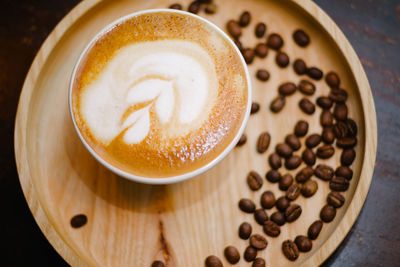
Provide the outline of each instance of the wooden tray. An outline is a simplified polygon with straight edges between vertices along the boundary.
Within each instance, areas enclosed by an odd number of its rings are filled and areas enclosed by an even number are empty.
[[[74,131],[67,105],[68,85],[73,66],[83,48],[98,31],[112,21],[124,15],[142,9],[166,7],[176,0],[147,0],[111,1],[87,0],[78,5],[59,24],[46,40],[36,57],[26,78],[20,99],[15,130],[15,151],[21,185],[30,208],[40,228],[54,247],[68,263],[74,266],[150,266],[154,259],[166,260],[168,266],[203,266],[205,258],[212,253],[219,256],[227,266],[222,250],[228,245],[233,245],[243,251],[248,242],[238,238],[237,229],[242,221],[252,221],[254,232],[262,233],[261,227],[255,224],[253,217],[240,211],[236,205],[241,197],[248,197],[257,201],[264,190],[272,190],[278,196],[283,194],[276,184],[264,183],[262,190],[251,192],[246,185],[245,176],[252,168],[263,174],[267,171],[267,156],[292,128],[298,119],[305,119],[310,122],[310,132],[320,132],[318,107],[315,116],[308,116],[299,111],[297,104],[301,96],[297,94],[289,98],[285,108],[280,114],[272,114],[268,108],[271,99],[276,96],[278,83],[286,80],[296,82],[300,80],[291,67],[281,70],[274,64],[275,52],[271,51],[265,60],[256,59],[250,66],[254,87],[253,98],[261,104],[260,112],[251,116],[246,131],[249,140],[244,147],[237,148],[215,168],[200,177],[177,184],[165,186],[153,186],[134,183],[114,175],[97,163],[80,142]],[[336,70],[349,94],[350,116],[358,122],[359,130],[356,160],[352,167],[356,172],[346,195],[346,205],[340,209],[334,221],[324,226],[320,236],[309,253],[303,253],[295,263],[289,262],[281,252],[281,241],[306,233],[308,226],[319,217],[319,212],[329,191],[328,184],[318,180],[319,190],[312,198],[295,200],[303,207],[303,213],[296,222],[284,225],[278,238],[269,238],[268,248],[258,254],[266,259],[268,266],[308,265],[313,266],[321,264],[336,248],[348,232],[362,208],[370,185],[375,161],[377,136],[375,108],[368,81],[357,56],[348,41],[332,20],[311,1],[216,0],[219,10],[215,15],[203,15],[224,29],[227,19],[237,18],[243,10],[250,10],[253,16],[252,24],[245,30],[243,38],[245,46],[254,47],[256,40],[254,36],[254,24],[261,21],[267,23],[268,31],[281,33],[285,40],[284,49],[292,59],[302,56],[309,65],[316,65],[325,71]],[[298,27],[306,29],[313,41],[305,50],[295,45],[290,34]],[[266,129],[271,133],[272,139],[268,153],[256,154],[255,145],[258,135]],[[88,215],[88,223],[78,230],[70,227],[70,218],[79,213]],[[271,72],[271,79],[264,84],[254,78],[255,70],[263,66]],[[328,93],[328,88],[324,81],[319,81],[314,99],[319,95]],[[340,152],[327,161],[335,167]],[[238,266],[249,266],[242,258]],[[187,7],[189,0],[179,0]]]

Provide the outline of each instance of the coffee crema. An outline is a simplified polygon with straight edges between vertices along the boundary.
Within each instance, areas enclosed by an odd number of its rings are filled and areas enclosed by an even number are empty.
[[[248,98],[246,74],[240,58],[231,43],[210,26],[198,19],[179,13],[156,12],[147,13],[126,19],[99,36],[86,51],[77,67],[72,87],[72,109],[76,124],[85,140],[97,154],[109,163],[126,172],[145,177],[168,177],[187,173],[201,167],[215,159],[231,142],[240,128],[246,113]]]

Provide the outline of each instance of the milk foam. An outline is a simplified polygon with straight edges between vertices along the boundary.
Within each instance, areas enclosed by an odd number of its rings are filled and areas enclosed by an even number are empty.
[[[107,145],[122,132],[124,142],[128,144],[136,144],[144,140],[154,126],[151,118],[153,113],[162,130],[162,135],[166,137],[183,136],[192,130],[197,129],[208,116],[217,97],[219,87],[216,75],[214,62],[206,50],[196,43],[182,40],[160,40],[133,44],[121,48],[94,81],[81,92],[80,111],[88,127],[97,140]]]

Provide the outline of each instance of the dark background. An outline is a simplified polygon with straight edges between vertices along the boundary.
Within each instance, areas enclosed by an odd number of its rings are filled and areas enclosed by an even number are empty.
[[[378,126],[378,150],[374,176],[367,199],[358,219],[344,241],[324,265],[329,266],[400,266],[400,118],[400,0],[352,0],[316,0],[315,2],[332,17],[348,38],[359,56],[369,79],[376,105]],[[47,241],[36,224],[25,201],[18,179],[14,156],[13,140],[14,122],[19,96],[25,77],[37,51],[56,24],[80,1],[76,0],[0,0],[0,215],[0,266],[62,266],[67,265]]]

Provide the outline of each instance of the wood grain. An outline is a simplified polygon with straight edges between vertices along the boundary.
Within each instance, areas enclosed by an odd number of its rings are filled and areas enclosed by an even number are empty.
[[[269,151],[291,131],[297,119],[302,118],[311,122],[311,131],[319,131],[318,116],[310,117],[300,113],[297,107],[300,94],[291,97],[285,110],[277,116],[268,112],[268,104],[275,95],[278,84],[284,80],[296,81],[300,80],[291,69],[279,70],[274,63],[274,54],[271,50],[266,60],[257,60],[249,67],[252,74],[258,67],[266,67],[272,74],[271,80],[264,84],[254,80],[254,99],[261,103],[262,110],[250,119],[247,130],[249,140],[246,146],[236,150],[215,168],[200,177],[180,184],[165,186],[150,186],[133,183],[113,175],[98,164],[83,147],[74,132],[67,110],[67,87],[72,68],[80,52],[93,35],[108,23],[121,16],[140,9],[169,6],[168,1],[85,1],[75,8],[55,29],[40,50],[26,79],[20,101],[17,117],[15,135],[16,156],[21,183],[29,205],[40,227],[57,251],[72,265],[114,266],[121,265],[149,266],[154,259],[164,259],[169,266],[201,266],[205,257],[213,253],[223,259],[222,250],[228,244],[234,245],[243,250],[247,244],[237,238],[237,227],[244,219],[253,222],[251,216],[242,214],[237,208],[237,201],[242,197],[258,198],[262,191],[252,194],[245,185],[245,176],[251,168],[265,174],[266,168],[266,155],[257,155],[254,148],[256,139],[260,131],[267,130],[272,134],[272,142]],[[323,232],[310,253],[302,255],[296,263],[313,266],[322,262],[337,246],[353,224],[364,201],[371,181],[376,148],[376,123],[374,106],[368,83],[358,59],[350,45],[332,21],[311,2],[288,2],[254,1],[243,2],[240,9],[221,3],[226,8],[216,16],[205,16],[222,28],[229,18],[237,17],[243,9],[254,10],[253,17],[268,24],[269,31],[280,32],[286,41],[284,49],[291,56],[303,56],[309,65],[317,65],[325,71],[333,69],[341,75],[344,87],[349,91],[350,116],[358,122],[360,130],[357,151],[358,156],[354,165],[355,175],[350,189],[346,196],[348,201],[331,224],[324,226]],[[298,222],[283,227],[279,238],[271,239],[268,249],[261,253],[272,267],[277,264],[282,266],[291,264],[280,253],[280,242],[288,238],[293,239],[298,232],[304,234],[309,224],[318,217],[319,210],[328,191],[327,185],[318,181],[320,189],[312,199],[298,201],[305,209]],[[291,39],[291,34],[296,27],[306,28],[312,39],[312,46],[305,50],[295,46]],[[72,229],[69,225],[70,218],[77,213],[88,214],[89,223],[81,229]],[[254,46],[256,41],[253,35],[254,20],[244,34],[245,46]],[[317,83],[317,95],[328,93],[328,87],[322,81]],[[269,189],[281,195],[276,185],[265,184],[263,190]],[[336,163],[338,154],[328,163]]]

